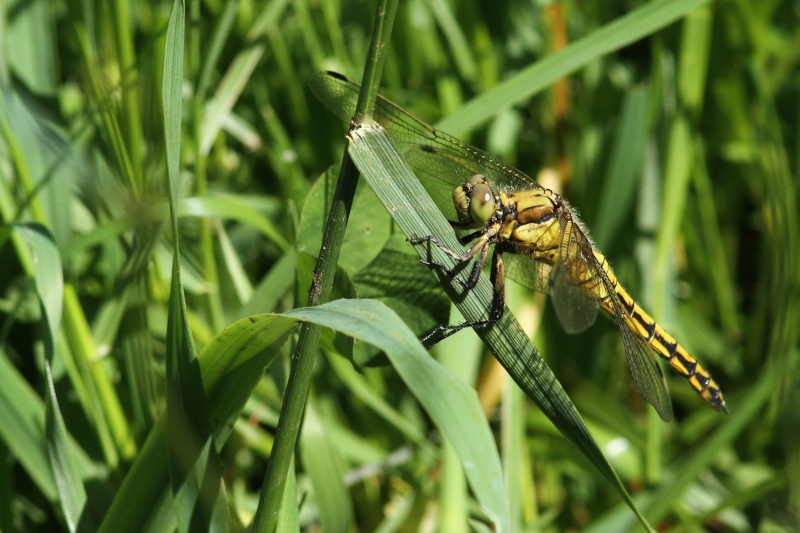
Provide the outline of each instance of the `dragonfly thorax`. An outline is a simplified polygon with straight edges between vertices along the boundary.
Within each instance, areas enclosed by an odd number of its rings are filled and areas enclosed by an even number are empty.
[[[533,224],[544,224],[549,223],[559,215],[560,211],[563,207],[561,197],[547,189],[541,190],[534,190],[519,192],[511,195],[516,204],[516,218],[520,225]]]
[[[503,203],[503,212],[502,227],[498,233],[502,238],[504,251],[517,254],[530,256],[532,260],[554,265],[558,257],[561,240],[559,218],[564,215],[563,203],[560,197],[548,189],[531,189],[508,194]]]

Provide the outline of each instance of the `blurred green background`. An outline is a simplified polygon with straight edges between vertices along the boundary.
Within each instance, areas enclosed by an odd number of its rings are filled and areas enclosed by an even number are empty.
[[[566,336],[543,300],[512,287],[511,306],[528,326],[544,314],[533,340],[568,392],[616,470],[655,527],[665,531],[795,531],[800,529],[800,278],[797,175],[800,146],[800,8],[797,2],[728,0],[707,3],[643,38],[588,63],[564,81],[533,89],[520,103],[478,102],[468,114],[458,108],[563,48],[565,61],[581,59],[568,46],[617,23],[616,33],[635,32],[635,19],[623,17],[650,4],[637,0],[596,2],[406,0],[400,4],[380,92],[431,124],[444,119],[444,128],[563,191],[631,294],[714,375],[732,411],[727,417],[706,407],[679,376],[667,370],[677,421],[663,425],[639,396],[625,366],[617,329],[606,319],[578,336]],[[173,238],[168,226],[165,151],[161,87],[169,2],[6,1],[0,4],[0,217],[0,531],[50,531],[67,527],[45,450],[55,448],[44,435],[46,344],[54,340],[53,382],[63,419],[88,480],[91,512],[99,525],[165,405],[165,352]],[[192,335],[199,350],[232,321],[257,313],[282,312],[304,305],[334,181],[324,171],[341,160],[346,127],[313,98],[304,82],[313,71],[331,69],[359,79],[376,6],[370,1],[206,1],[187,4],[181,167],[181,264]],[[486,528],[449,449],[391,367],[357,365],[373,356],[371,348],[328,335],[322,342],[297,460],[298,523],[306,531],[463,531]],[[472,333],[464,332],[432,352],[477,388],[504,460],[513,524],[523,531],[618,531],[631,524],[632,514],[591,466],[499,372]],[[380,299],[396,310],[419,335],[448,318],[449,302],[368,189],[361,184],[345,245],[336,295]],[[291,353],[287,345],[255,388],[221,452],[229,504],[242,525],[251,521],[273,438]],[[43,287],[64,297],[60,333],[55,340],[41,333]],[[40,226],[50,231],[58,254],[35,253]],[[63,274],[63,288],[53,276],[35,279],[43,264]],[[153,513],[148,528],[170,530],[175,522],[160,523]],[[687,2],[669,1],[664,16],[686,8]]]

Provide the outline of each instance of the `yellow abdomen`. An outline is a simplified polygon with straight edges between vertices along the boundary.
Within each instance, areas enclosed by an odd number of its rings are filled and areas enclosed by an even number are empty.
[[[692,388],[707,402],[713,407],[727,413],[727,408],[722,394],[719,387],[705,368],[693,357],[648,314],[633,300],[624,288],[620,285],[602,253],[593,250],[595,257],[607,275],[622,306],[626,324],[631,331],[642,339],[660,356],[664,359],[680,374],[686,378]],[[605,311],[614,316],[614,311],[611,307],[609,298],[601,298],[599,302],[601,306]]]

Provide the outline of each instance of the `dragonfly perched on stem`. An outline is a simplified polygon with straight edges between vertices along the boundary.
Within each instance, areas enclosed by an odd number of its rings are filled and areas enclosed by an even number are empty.
[[[425,263],[443,271],[468,290],[475,286],[492,247],[491,272],[494,296],[487,318],[478,322],[438,326],[422,340],[438,341],[464,328],[489,325],[499,320],[504,311],[504,280],[506,275],[533,289],[549,293],[561,325],[569,333],[579,333],[593,324],[600,308],[613,318],[619,327],[626,357],[635,383],[646,401],[667,421],[672,419],[672,408],[666,383],[654,353],[666,360],[710,406],[728,413],[720,388],[707,371],[639,306],[619,283],[605,257],[593,244],[586,229],[566,200],[551,190],[543,187],[525,174],[482,151],[433,128],[384,98],[378,97],[373,119],[384,127],[406,161],[420,174],[427,177],[421,182],[443,213],[455,211],[454,229],[472,231],[460,238],[460,243],[470,246],[464,251],[451,251],[431,235],[410,239],[412,245],[435,245],[456,261],[454,270],[432,260]],[[350,120],[360,90],[358,84],[334,72],[313,74],[309,84],[315,95],[342,120]],[[458,276],[471,261],[472,265],[464,281]]]

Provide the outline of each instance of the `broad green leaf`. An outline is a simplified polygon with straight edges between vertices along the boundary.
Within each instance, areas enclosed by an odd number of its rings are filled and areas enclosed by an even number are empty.
[[[391,219],[368,187],[361,185],[356,192],[339,263],[348,273],[357,273],[371,263],[381,252],[391,235]],[[298,230],[298,251],[313,254],[318,253],[335,185],[335,174],[328,171],[312,187],[305,200]]]
[[[358,272],[353,278],[358,297],[378,299],[394,310],[412,330],[420,336],[447,320],[450,308],[450,302],[426,267],[420,263],[417,256],[409,253],[411,249],[399,233],[367,267]],[[383,358],[373,359],[379,349],[363,343],[355,346],[353,360],[358,366],[380,364]]]
[[[391,307],[420,335],[429,330],[446,318],[449,308],[449,302],[427,270],[410,251],[403,236],[393,228],[391,218],[370,188],[365,185],[359,185],[355,197],[339,264],[342,269],[351,275],[358,298],[377,298]],[[307,195],[298,232],[298,249],[312,254],[319,250],[328,209],[335,184],[330,170],[317,181]],[[373,360],[378,350],[371,346],[358,345],[352,358],[357,365],[383,364],[383,359]],[[310,284],[310,278],[301,277],[298,284],[298,290],[302,291]]]
[[[321,306],[293,310],[285,315],[332,328],[356,339],[375,345],[385,352],[392,365],[453,447],[461,462],[476,498],[499,531],[509,531],[509,519],[501,466],[497,450],[474,391],[448,372],[442,366],[429,356],[416,337],[395,313],[379,302],[371,300],[338,300]]]
[[[374,344],[386,352],[394,367],[454,447],[462,463],[473,491],[484,510],[503,531],[508,522],[501,468],[492,437],[473,390],[448,373],[428,355],[415,336],[391,310],[379,302],[368,300],[339,300],[315,308],[299,309],[283,315],[259,315],[243,319],[230,326],[208,344],[199,357],[200,368],[211,411],[211,419],[219,447],[261,375],[299,320],[310,321],[360,340]],[[152,519],[151,514],[161,507],[167,495],[159,489],[167,480],[167,456],[164,447],[164,423],[159,421],[124,482],[100,531],[138,531]]]

